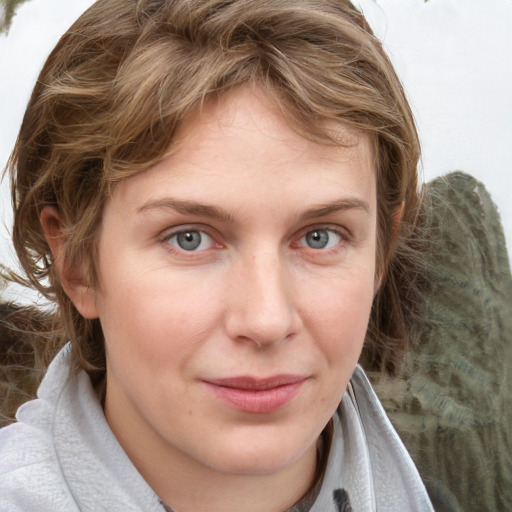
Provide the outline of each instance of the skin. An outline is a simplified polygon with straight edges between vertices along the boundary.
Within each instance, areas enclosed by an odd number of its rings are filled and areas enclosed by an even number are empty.
[[[105,208],[99,238],[99,284],[93,289],[80,285],[80,269],[70,269],[59,258],[57,267],[77,308],[88,318],[99,317],[105,334],[107,358],[106,417],[116,437],[142,475],[162,499],[179,511],[282,511],[300,499],[309,489],[315,472],[317,439],[341,400],[362,348],[375,289],[376,221],[376,184],[369,138],[342,125],[333,128],[349,146],[325,147],[302,138],[288,126],[272,100],[261,91],[241,88],[207,104],[181,126],[173,154],[154,167],[117,185]],[[246,412],[219,398],[212,380],[240,376],[264,378],[285,374],[302,378],[292,398],[272,412]],[[54,210],[46,209],[41,219],[55,255],[60,253],[59,218]]]

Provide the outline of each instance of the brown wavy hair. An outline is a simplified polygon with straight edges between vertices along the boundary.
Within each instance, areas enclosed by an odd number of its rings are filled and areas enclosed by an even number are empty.
[[[72,341],[76,367],[85,369],[95,382],[105,373],[104,337],[98,320],[83,319],[65,293],[52,264],[52,256],[40,224],[41,210],[47,206],[56,207],[66,228],[65,258],[88,269],[86,278],[89,286],[96,286],[97,233],[104,206],[115,184],[136,174],[163,159],[171,151],[176,130],[194,108],[209,99],[244,84],[257,85],[274,98],[292,127],[300,134],[320,144],[337,144],[326,127],[340,121],[367,133],[374,140],[378,199],[377,271],[381,285],[375,299],[363,356],[392,370],[397,356],[406,346],[417,302],[415,291],[418,283],[417,252],[412,240],[419,210],[417,167],[420,151],[414,120],[400,82],[378,39],[374,36],[362,14],[345,0],[99,0],[63,35],[43,67],[31,97],[8,167],[11,173],[14,210],[13,242],[28,283],[57,305],[59,339]]]
[[[0,302],[0,427],[4,426],[13,421],[15,413],[20,404],[35,396],[36,391],[53,354],[57,348],[51,345],[56,341],[52,333],[52,324],[57,318],[51,310],[47,310],[34,306],[21,306],[6,302]]]

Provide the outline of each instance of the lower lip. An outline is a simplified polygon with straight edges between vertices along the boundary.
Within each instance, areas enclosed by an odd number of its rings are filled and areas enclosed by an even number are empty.
[[[205,382],[208,386],[220,400],[234,408],[243,412],[264,414],[274,412],[282,408],[294,399],[300,391],[305,380],[301,381],[263,390],[251,390],[221,386]]]

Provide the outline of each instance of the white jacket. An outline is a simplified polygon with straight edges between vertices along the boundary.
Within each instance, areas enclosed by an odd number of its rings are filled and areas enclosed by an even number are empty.
[[[117,441],[107,423],[99,400],[85,371],[70,377],[70,349],[67,345],[51,364],[38,392],[38,398],[23,405],[16,414],[19,421],[0,430],[0,512],[98,512],[102,511],[137,512],[164,512],[162,502],[137,471]],[[322,487],[310,512],[433,512],[432,507],[422,482],[412,461],[389,421],[361,368],[357,366],[348,389],[334,417],[334,435]]]

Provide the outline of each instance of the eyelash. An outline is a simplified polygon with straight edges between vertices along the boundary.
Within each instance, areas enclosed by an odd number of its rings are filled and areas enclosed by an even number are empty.
[[[208,233],[205,229],[201,229],[200,227],[191,226],[189,227],[180,227],[179,229],[167,232],[160,238],[160,242],[167,245],[167,250],[180,254],[185,254],[189,257],[193,257],[209,250],[212,247],[209,247],[197,250],[197,248],[190,250],[185,249],[174,244],[171,241],[179,236],[194,233],[199,233],[203,237],[208,237],[211,241],[208,245],[214,246],[218,249],[222,248],[222,245],[215,241],[214,237]],[[201,238],[199,247],[205,242]]]
[[[166,245],[166,249],[170,252],[180,255],[186,255],[187,258],[199,257],[211,249],[222,249],[224,246],[220,243],[216,242],[214,237],[206,230],[196,226],[185,226],[173,231],[167,232],[160,238],[160,242]],[[350,235],[347,230],[338,226],[326,225],[320,225],[316,226],[309,226],[301,231],[298,237],[295,237],[290,246],[303,248],[319,255],[333,254],[337,252],[350,241]],[[201,249],[194,248],[190,250],[185,249],[170,241],[188,233],[199,233],[203,237],[208,237],[211,241],[208,247]],[[332,247],[322,248],[316,248],[306,245],[306,243],[301,243],[306,236],[315,232],[326,232],[335,235],[338,239]],[[200,240],[200,246],[204,241]],[[327,244],[332,240],[329,238]]]
[[[294,240],[296,240],[293,245],[306,248],[319,255],[333,254],[340,250],[351,240],[349,232],[346,229],[339,226],[325,225],[320,225],[316,226],[309,226],[303,230],[299,236]],[[336,243],[330,247],[322,248],[314,248],[300,242],[306,237],[306,236],[316,232],[327,232],[335,235],[338,239]]]

